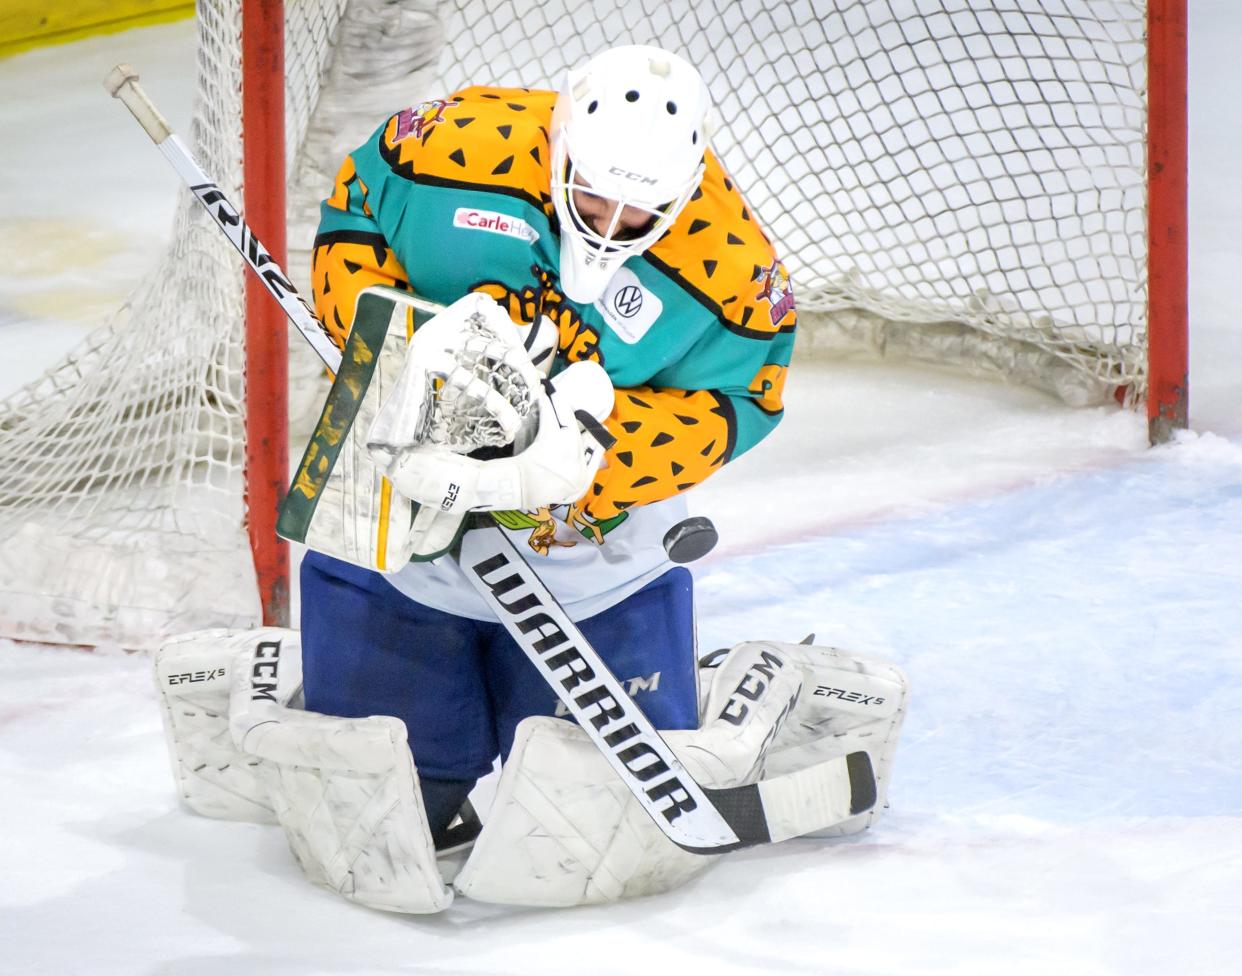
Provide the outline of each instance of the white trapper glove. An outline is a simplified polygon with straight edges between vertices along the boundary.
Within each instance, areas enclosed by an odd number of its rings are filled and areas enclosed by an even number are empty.
[[[537,429],[528,447],[511,457],[482,460],[454,452],[438,444],[427,443],[399,452],[390,459],[384,452],[370,451],[373,459],[398,492],[419,503],[444,513],[459,514],[469,511],[528,510],[577,501],[587,491],[612,439],[601,425],[613,408],[614,390],[605,370],[592,361],[573,363],[540,390],[536,400]]]
[[[498,447],[511,443],[524,425],[528,425],[540,390],[542,376],[523,340],[523,333],[491,296],[472,292],[438,313],[415,332],[407,347],[405,362],[392,390],[387,393],[366,438],[368,451],[382,471],[404,451],[425,444],[436,444],[463,454],[481,447]],[[526,338],[534,338],[536,329],[526,328]]]

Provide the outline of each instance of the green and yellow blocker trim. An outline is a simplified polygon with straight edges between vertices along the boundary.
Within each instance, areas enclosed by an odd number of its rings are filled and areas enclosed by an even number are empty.
[[[352,328],[343,352],[341,365],[335,377],[317,424],[300,461],[292,484],[281,506],[276,528],[279,535],[291,541],[304,542],[316,507],[338,458],[375,372],[392,315],[392,301],[379,295],[363,293],[359,298]]]

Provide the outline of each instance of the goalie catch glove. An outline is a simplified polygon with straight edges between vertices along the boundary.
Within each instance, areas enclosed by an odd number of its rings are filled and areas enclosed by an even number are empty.
[[[424,444],[400,452],[387,463],[383,453],[372,450],[372,457],[400,494],[446,513],[463,513],[467,511],[528,510],[577,501],[589,489],[612,437],[600,425],[613,409],[613,387],[604,369],[592,361],[574,363],[542,388],[536,399],[537,426],[533,441],[523,450],[511,457],[484,460],[453,452],[438,444]]]
[[[367,449],[382,472],[405,451],[424,444],[433,444],[464,454],[482,447],[499,447],[512,443],[522,426],[529,423],[538,395],[542,375],[524,344],[522,335],[506,313],[492,298],[473,292],[444,309],[417,330],[407,346],[405,363],[393,390],[385,399],[367,435]]]

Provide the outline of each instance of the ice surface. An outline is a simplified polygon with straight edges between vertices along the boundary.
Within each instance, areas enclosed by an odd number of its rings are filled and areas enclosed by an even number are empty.
[[[686,890],[599,910],[523,911],[459,902],[443,917],[411,920],[361,909],[304,883],[277,828],[207,821],[179,811],[171,788],[148,661],[105,648],[93,653],[0,644],[0,974],[179,974],[661,974],[670,972],[1058,976],[1222,976],[1238,971],[1242,866],[1242,338],[1236,282],[1242,261],[1242,109],[1234,98],[1242,9],[1221,0],[1192,4],[1192,432],[1165,448],[1145,450],[1142,418],[1114,410],[1072,411],[1032,392],[931,370],[862,363],[800,362],[791,374],[788,417],[773,439],[695,492],[722,532],[721,547],[697,567],[703,649],[757,636],[796,640],[813,630],[821,641],[889,657],[907,670],[914,692],[886,815],[867,835],[840,842],[797,841],[731,856]],[[132,60],[176,126],[188,116],[191,31],[177,23],[0,60],[0,119],[7,143],[0,161],[0,327],[7,391],[48,365],[94,311],[119,300],[158,255],[171,220],[174,176],[99,83],[113,62]]]

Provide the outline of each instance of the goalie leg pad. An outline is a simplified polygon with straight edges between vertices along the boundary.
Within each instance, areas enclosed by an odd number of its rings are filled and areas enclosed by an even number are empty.
[[[877,800],[870,810],[808,836],[831,837],[857,833],[874,823],[885,807],[894,756],[909,695],[908,681],[901,669],[891,663],[830,647],[772,642],[753,642],[735,647],[729,654],[756,653],[756,647],[784,658],[803,673],[803,689],[793,710],[777,732],[765,759],[765,778],[786,774],[829,759],[864,750],[869,755],[876,777]]]
[[[300,689],[300,657],[296,632],[279,628],[238,631],[216,628],[180,635],[165,642],[154,654],[154,669],[172,771],[181,803],[193,812],[209,817],[265,823],[275,823],[275,815],[258,768],[260,762],[234,745],[229,726],[230,683],[240,661],[250,662],[258,644],[285,648],[286,663],[282,681],[274,683],[270,692],[278,703],[287,704]]]
[[[346,719],[289,708],[266,697],[266,682],[278,676],[257,646],[247,664],[235,669],[230,702],[230,726],[235,743],[248,755],[262,761],[258,768],[278,820],[307,879],[362,905],[390,911],[420,914],[439,912],[450,904],[453,896],[441,880],[403,721],[387,716]]]
[[[575,724],[549,717],[532,717],[520,723],[488,820],[454,886],[460,894],[480,901],[561,907],[608,902],[671,890],[705,871],[716,858],[685,852],[668,840],[621,782],[584,732]],[[756,781],[763,766],[763,756],[797,699],[804,673],[758,646],[737,656],[714,677],[723,704],[718,715],[698,730],[669,730],[662,734],[694,778],[705,787],[726,788]]]
[[[561,907],[612,902],[622,898],[659,893],[680,886],[707,869],[716,858],[686,853],[666,839],[631,795],[584,732],[573,722],[542,716],[522,720],[484,827],[454,884],[457,893],[474,900],[504,904]],[[666,733],[671,745],[675,736],[693,733]]]
[[[268,760],[259,767],[293,855],[309,880],[367,907],[402,913],[425,914],[442,911],[452,902],[452,894],[441,879],[419,792],[418,777],[406,741],[404,723],[394,718],[341,719],[309,713],[295,713],[278,736],[269,736],[262,746],[277,746],[274,755],[294,753],[307,758],[305,765]],[[324,766],[310,764],[310,758],[327,744]],[[340,763],[345,756],[362,768],[348,768]]]

